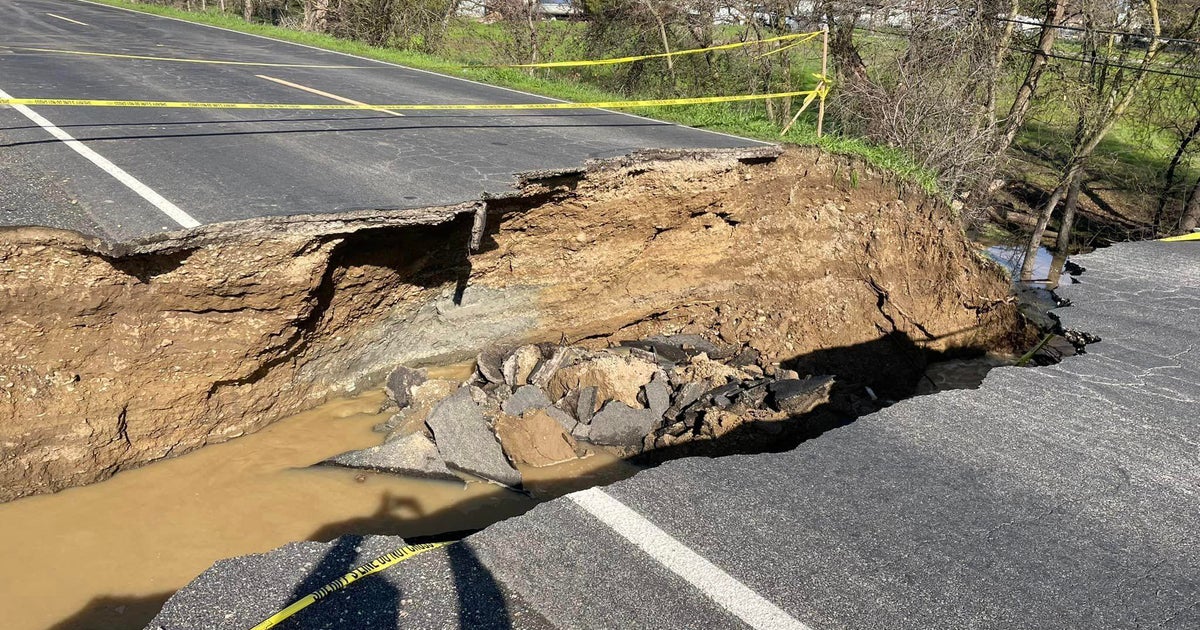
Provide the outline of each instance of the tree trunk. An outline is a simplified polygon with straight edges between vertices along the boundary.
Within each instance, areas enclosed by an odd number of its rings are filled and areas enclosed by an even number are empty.
[[[1153,224],[1154,236],[1159,235],[1162,219],[1173,188],[1175,184],[1175,175],[1177,168],[1186,152],[1189,145],[1200,133],[1200,117],[1198,117],[1191,131],[1182,136],[1175,152],[1170,162],[1164,177],[1165,181],[1159,196],[1158,205],[1154,217]]]
[[[323,32],[327,25],[329,0],[306,0],[304,7],[304,18],[303,29],[312,31]]]
[[[538,34],[536,24],[534,20],[534,15],[538,5],[537,0],[527,0],[526,7],[526,15],[529,31],[530,53],[530,63],[538,63]],[[534,69],[530,68],[530,74],[534,74]]]
[[[1010,0],[1009,10],[1003,31],[1000,38],[995,47],[995,53],[992,59],[992,73],[988,80],[986,99],[986,109],[985,113],[987,124],[991,127],[996,124],[997,83],[1001,74],[1005,58],[1008,52],[1015,26],[1015,19],[1019,11],[1019,0]]]
[[[664,52],[668,55],[665,59],[672,79],[672,85],[678,92],[678,82],[674,66],[673,57],[670,56],[671,50],[667,32],[664,21],[659,14],[654,8],[650,0],[642,0],[649,13],[653,16],[657,23]]]
[[[253,0],[244,0],[243,13],[243,17],[245,21],[251,21],[253,18],[255,13]]]
[[[1063,23],[1066,5],[1066,0],[1052,0],[1048,5],[1037,47],[1034,52],[1025,78],[1016,95],[1006,119],[1000,145],[997,149],[997,153],[1003,153],[1012,145],[1026,119],[1041,76],[1049,61],[1049,54],[1053,47],[1056,35],[1056,27]]]
[[[838,69],[842,81],[863,83],[867,81],[867,73],[866,66],[854,42],[854,35],[855,27],[859,14],[843,15],[836,19],[837,10],[832,0],[824,0],[821,10],[830,29],[829,52],[833,58]]]
[[[1069,168],[1066,176],[1052,192],[1049,198],[1043,206],[1030,238],[1020,272],[1020,280],[1025,281],[1031,281],[1037,253],[1048,223],[1060,201],[1067,192],[1078,173],[1082,168],[1082,163],[1073,163]]]
[[[1195,186],[1193,187],[1186,203],[1185,208],[1180,220],[1179,227],[1182,232],[1190,232],[1196,229],[1200,222],[1200,178],[1198,178]]]
[[[1078,198],[1085,172],[1081,169],[1069,186],[1066,196],[1061,224],[1056,240],[1055,252],[1060,255],[1064,255],[1068,253],[1075,217]]]

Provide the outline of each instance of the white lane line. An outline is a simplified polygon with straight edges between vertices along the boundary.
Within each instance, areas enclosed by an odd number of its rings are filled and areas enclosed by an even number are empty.
[[[813,630],[760,595],[656,526],[631,508],[599,489],[592,488],[568,495],[570,499],[674,573],[680,576],[720,606],[757,630]]]
[[[358,106],[367,106],[368,104],[313,88],[265,75],[254,75],[258,78],[270,81],[289,87],[345,103]],[[385,109],[371,108],[371,111],[375,111],[384,113],[403,118],[403,114],[393,111]]]
[[[131,175],[73,137],[30,108],[21,105],[10,106],[79,154],[113,177],[164,213],[183,228],[195,228],[201,223]],[[0,98],[14,98],[0,88]]]
[[[52,17],[69,22],[75,24],[85,26],[89,26],[91,25],[59,15],[47,12],[46,15]]]
[[[310,49],[326,53],[335,54],[439,77],[468,83],[488,88],[506,91],[556,102],[570,102],[565,100],[451,75],[357,55],[257,34],[240,31],[218,26],[189,21],[184,19],[148,13],[134,9],[98,3],[91,0],[73,0],[77,2],[99,7],[124,11],[180,22],[187,24],[224,31],[241,35]],[[594,108],[600,111],[652,122],[657,124],[677,127],[697,132],[721,136],[749,142],[759,146],[771,147],[780,146],[779,144],[747,138],[733,134],[694,127],[647,117],[617,110]]]

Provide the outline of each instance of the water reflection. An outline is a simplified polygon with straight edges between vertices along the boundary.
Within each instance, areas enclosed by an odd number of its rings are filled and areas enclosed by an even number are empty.
[[[1052,289],[1058,286],[1067,258],[1066,253],[1052,253],[1047,247],[1039,247],[1036,255],[1032,279],[1027,284],[1048,289]],[[1019,275],[1026,250],[1024,246],[997,245],[988,247],[985,251],[991,259],[1004,267],[1012,276],[1014,283],[1019,282]]]

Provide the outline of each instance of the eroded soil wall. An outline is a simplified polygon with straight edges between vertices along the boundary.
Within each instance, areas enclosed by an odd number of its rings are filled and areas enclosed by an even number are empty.
[[[174,239],[119,255],[83,237],[35,229],[0,232],[0,420],[0,501],[87,483],[128,467],[234,437],[369,383],[395,363],[464,356],[499,340],[602,340],[658,332],[697,332],[752,346],[769,358],[799,365],[853,362],[877,371],[877,388],[905,377],[912,349],[997,348],[1020,342],[1006,278],[972,251],[948,208],[833,158],[795,149],[772,161],[746,164],[732,156],[668,158],[598,164],[581,176],[528,182],[516,198],[487,202],[488,228],[479,253],[467,256],[473,213],[458,207],[391,224],[269,225]]]

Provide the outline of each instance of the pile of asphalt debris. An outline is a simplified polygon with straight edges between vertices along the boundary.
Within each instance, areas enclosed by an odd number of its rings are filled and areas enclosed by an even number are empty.
[[[421,477],[488,481],[520,488],[522,479],[517,466],[542,467],[569,461],[602,449],[624,457],[730,436],[732,432],[769,440],[796,426],[805,415],[829,402],[835,379],[824,375],[802,375],[774,364],[761,365],[759,354],[753,348],[717,345],[697,335],[654,336],[599,350],[547,343],[488,349],[478,355],[473,376],[464,382],[433,379],[425,369],[398,367],[388,377],[385,388],[396,413],[375,429],[388,435],[382,445],[337,456],[322,464]]]

